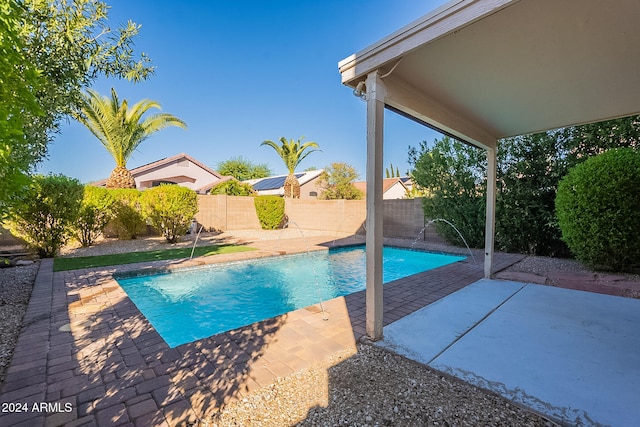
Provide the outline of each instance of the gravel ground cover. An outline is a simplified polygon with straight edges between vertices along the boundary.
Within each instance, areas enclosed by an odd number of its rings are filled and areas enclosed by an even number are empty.
[[[201,423],[201,427],[259,426],[274,427],[295,425],[300,427],[333,426],[371,427],[378,426],[516,426],[520,427],[557,426],[554,422],[515,405],[496,395],[429,369],[423,365],[378,347],[360,343],[357,354],[342,360],[334,360],[335,366],[329,367],[319,366],[279,379],[276,383],[227,406],[210,420]]]
[[[7,268],[0,269],[0,386],[4,381],[5,373],[9,365],[22,324],[22,319],[27,308],[29,300],[39,265],[38,261],[30,265]]]
[[[276,382],[226,406],[211,419],[200,421],[200,427],[221,426],[427,426],[556,426],[553,422],[511,403],[496,395],[450,377],[384,349],[366,344],[359,344],[357,354],[351,356],[337,354],[329,365],[316,367],[281,378]],[[32,265],[0,269],[0,386],[11,357],[38,268],[36,263]],[[65,248],[66,256],[80,256],[164,248],[168,247],[161,239],[152,238],[126,242],[108,241],[91,248]],[[575,261],[536,257],[527,257],[509,268],[512,270],[540,274],[555,269],[587,270]],[[213,235],[202,236],[202,244],[239,241],[246,241],[251,236]],[[257,239],[272,239],[299,237],[296,230],[287,230],[288,236],[276,233],[266,233]],[[191,245],[194,241],[186,241],[178,245]]]

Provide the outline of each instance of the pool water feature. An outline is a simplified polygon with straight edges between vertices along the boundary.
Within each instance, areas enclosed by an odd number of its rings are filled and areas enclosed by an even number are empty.
[[[218,264],[151,275],[127,276],[116,276],[116,280],[169,346],[173,347],[273,317],[337,297],[360,291],[365,289],[365,250],[362,246],[251,260],[233,263]],[[466,257],[384,247],[383,252],[383,283],[462,260]]]

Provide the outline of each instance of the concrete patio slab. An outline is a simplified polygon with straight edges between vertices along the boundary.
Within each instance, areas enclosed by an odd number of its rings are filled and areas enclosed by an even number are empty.
[[[474,327],[501,304],[524,287],[524,284],[515,282],[505,282],[498,284],[485,280],[481,280],[456,292],[456,298],[449,297],[439,300],[396,322],[392,323],[385,328],[384,339],[379,344],[414,360],[427,364],[429,363],[458,339]]]
[[[398,321],[386,328],[384,345],[439,370],[498,393],[515,402],[531,408],[563,423],[571,425],[590,425],[635,426],[640,418],[640,408],[637,391],[640,385],[640,300],[531,284],[520,284],[520,289],[512,293],[519,285],[515,282],[482,280]],[[453,340],[448,344],[442,336],[453,329],[451,318],[462,314],[470,328],[449,333]],[[467,307],[496,304],[496,308],[483,318],[481,310],[475,311],[476,323]],[[433,360],[435,350],[422,342],[433,341],[442,352]],[[504,300],[500,302],[493,299],[498,294],[495,287],[504,287]],[[445,307],[455,308],[454,315]]]

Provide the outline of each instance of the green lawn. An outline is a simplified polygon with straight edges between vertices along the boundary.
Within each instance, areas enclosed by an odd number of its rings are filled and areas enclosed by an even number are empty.
[[[163,250],[134,252],[108,255],[65,258],[54,258],[54,271],[64,271],[85,268],[90,268],[144,262],[163,260],[186,258],[190,258],[192,247],[180,248]],[[249,251],[255,250],[255,248],[245,246],[225,245],[208,246],[196,247],[194,253],[193,257]]]

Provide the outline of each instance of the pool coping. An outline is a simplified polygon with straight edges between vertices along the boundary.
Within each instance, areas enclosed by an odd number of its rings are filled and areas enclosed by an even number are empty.
[[[19,339],[2,390],[2,402],[53,403],[62,410],[50,412],[0,413],[0,425],[111,425],[126,424],[138,426],[191,423],[209,416],[223,405],[268,385],[283,377],[318,364],[332,364],[356,352],[356,343],[365,333],[365,290],[322,303],[330,318],[324,321],[318,307],[311,306],[234,330],[173,348],[169,347],[131,301],[113,278],[113,272],[140,268],[140,265],[77,270],[53,273],[52,260],[44,259],[41,264]],[[384,324],[388,324],[481,278],[482,266],[464,261],[451,264],[391,282],[384,286]],[[518,262],[522,255],[497,254],[496,261],[497,268]],[[158,261],[144,264],[146,269],[156,267],[161,263],[170,268],[181,268],[190,263],[182,261]],[[308,243],[291,242],[286,253],[309,250]],[[262,250],[228,255],[241,257],[251,254],[261,257],[274,251]],[[319,249],[327,249],[326,238],[313,244]],[[230,257],[217,255],[215,261]]]

